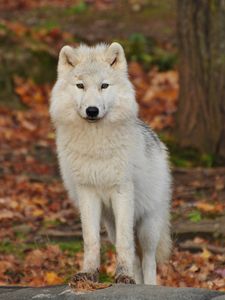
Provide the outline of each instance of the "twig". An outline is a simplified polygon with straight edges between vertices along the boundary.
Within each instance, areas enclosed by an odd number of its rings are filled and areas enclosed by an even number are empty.
[[[206,244],[197,244],[191,241],[188,241],[181,243],[177,246],[183,250],[190,250],[191,252],[195,252],[200,250],[201,251],[205,249],[209,250],[209,251],[214,253],[217,254],[225,254],[225,248],[217,246]]]

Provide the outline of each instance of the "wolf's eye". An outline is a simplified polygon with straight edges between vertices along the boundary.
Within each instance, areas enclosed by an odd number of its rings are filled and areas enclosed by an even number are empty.
[[[101,86],[101,89],[105,89],[108,88],[109,84],[105,83],[104,82]]]
[[[84,85],[82,83],[79,83],[75,85],[80,89],[84,89]]]

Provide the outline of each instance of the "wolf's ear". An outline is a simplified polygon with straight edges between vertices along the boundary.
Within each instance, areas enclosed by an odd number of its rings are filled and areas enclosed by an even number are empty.
[[[78,62],[76,58],[76,56],[75,49],[70,46],[64,46],[61,50],[59,54],[58,67],[58,74],[59,76],[65,74],[73,68],[75,67]]]
[[[112,68],[119,69],[126,71],[127,69],[127,64],[123,48],[119,43],[115,42],[108,47],[108,48],[106,52],[106,60],[110,65]]]

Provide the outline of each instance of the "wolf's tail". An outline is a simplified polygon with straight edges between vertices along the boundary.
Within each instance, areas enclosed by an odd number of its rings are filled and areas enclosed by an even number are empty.
[[[157,249],[156,255],[156,259],[158,263],[162,263],[166,261],[169,257],[171,252],[172,244],[172,242],[170,232],[170,225],[169,220],[162,230],[160,240]]]

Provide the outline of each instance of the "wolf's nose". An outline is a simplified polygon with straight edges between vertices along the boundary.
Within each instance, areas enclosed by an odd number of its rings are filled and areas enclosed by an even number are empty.
[[[88,117],[93,118],[97,117],[99,113],[99,109],[98,108],[93,106],[90,106],[86,109],[86,113]]]

